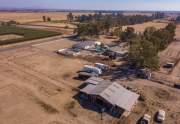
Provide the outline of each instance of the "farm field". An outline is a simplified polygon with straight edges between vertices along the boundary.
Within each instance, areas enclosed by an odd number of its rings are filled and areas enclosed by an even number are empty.
[[[151,21],[153,22],[146,22],[142,24],[138,24],[134,25],[123,26],[123,30],[124,30],[128,27],[133,27],[136,31],[137,32],[142,32],[148,27],[154,27],[158,29],[163,28],[169,23],[163,23],[157,22]]]
[[[0,45],[10,44],[20,42],[24,42],[24,41],[37,39],[53,36],[61,34],[56,32],[50,31],[41,30],[33,29],[23,28],[12,26],[0,26]]]
[[[22,24],[27,23],[25,24],[29,23],[43,21],[42,19],[42,15],[43,16],[51,17],[52,20],[66,20],[68,12],[0,12],[0,21],[6,21],[13,20],[18,22]],[[74,13],[72,14],[76,16],[84,14],[90,14],[88,13]]]

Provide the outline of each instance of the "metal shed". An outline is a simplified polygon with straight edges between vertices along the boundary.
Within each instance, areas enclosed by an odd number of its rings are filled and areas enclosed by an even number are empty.
[[[105,80],[103,80],[98,83],[94,84],[91,83],[84,88],[80,90],[81,92],[86,94],[94,99],[102,99],[105,104],[107,103],[111,105],[112,111],[115,107],[116,109],[118,108],[123,109],[125,114],[123,115],[128,116],[136,103],[139,97],[139,95],[135,93],[128,90],[119,84],[118,83]]]

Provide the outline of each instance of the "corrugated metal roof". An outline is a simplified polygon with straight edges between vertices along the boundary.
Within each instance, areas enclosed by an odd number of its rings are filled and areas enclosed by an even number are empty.
[[[88,85],[84,88],[80,90],[82,92],[87,94],[91,94],[91,92],[96,86],[97,85],[90,84]]]
[[[95,44],[95,42],[93,41],[83,41],[78,43],[74,45],[73,44],[73,48],[79,49],[83,49],[87,46],[91,46]]]
[[[104,79],[96,77],[92,77],[88,79],[84,82],[87,83],[96,85],[102,82],[103,80],[104,82]]]
[[[127,111],[131,111],[131,110],[133,106],[136,102],[139,96],[139,95],[126,89],[119,84],[115,82],[106,81],[102,81],[102,82],[96,85],[92,86],[92,84],[89,84],[88,86],[81,90],[82,91],[88,94],[93,95],[97,95],[101,97],[113,105],[115,105],[126,110]]]

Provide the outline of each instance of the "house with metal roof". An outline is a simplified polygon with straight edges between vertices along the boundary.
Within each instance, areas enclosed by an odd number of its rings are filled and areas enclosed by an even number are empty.
[[[115,82],[107,81],[109,80],[105,80],[98,78],[93,78],[95,77],[91,78],[84,82],[88,83],[88,85],[79,91],[85,94],[86,94],[91,102],[96,102],[101,104],[101,105],[115,114],[123,111],[123,113],[121,113],[121,115],[128,116],[132,110],[134,106],[137,102],[139,97],[139,95],[135,93],[128,90],[119,84]]]

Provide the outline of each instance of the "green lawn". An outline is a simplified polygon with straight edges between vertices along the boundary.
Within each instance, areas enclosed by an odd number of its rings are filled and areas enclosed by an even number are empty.
[[[23,36],[23,38],[10,40],[1,41],[0,39],[0,45],[10,44],[15,43],[22,42],[30,40],[38,39],[48,37],[59,35],[61,34],[56,32],[43,30],[36,29],[22,28],[14,26],[0,26],[0,35],[13,34],[15,34]]]

